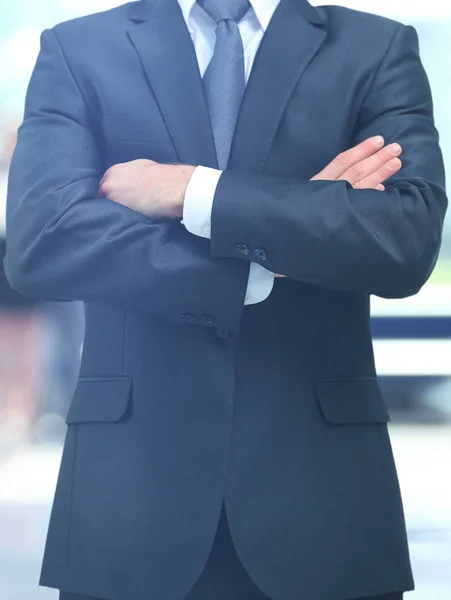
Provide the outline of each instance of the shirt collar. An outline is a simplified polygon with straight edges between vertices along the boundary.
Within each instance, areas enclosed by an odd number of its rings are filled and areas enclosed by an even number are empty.
[[[280,1],[281,0],[250,0],[250,3],[255,13],[263,31],[266,31],[273,15]],[[185,22],[188,24],[191,12],[197,0],[178,0]]]
[[[178,0],[179,5],[182,12],[183,16],[184,19],[187,24],[189,23],[190,14],[193,8],[196,3],[196,0]]]
[[[280,2],[280,0],[250,0],[250,3],[256,15],[262,29],[265,33],[268,27],[274,13],[276,9]]]

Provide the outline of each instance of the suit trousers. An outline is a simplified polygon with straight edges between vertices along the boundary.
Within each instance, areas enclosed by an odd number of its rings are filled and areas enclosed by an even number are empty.
[[[204,570],[192,589],[185,598],[185,600],[270,600],[256,585],[247,573],[236,552],[231,536],[224,507],[223,507],[217,532],[211,552]],[[402,600],[403,592],[398,592],[387,595],[353,599],[349,600]],[[91,597],[82,596],[61,591],[58,600],[99,600]],[[148,598],[129,598],[123,600],[151,600]],[[310,600],[298,597],[292,600]]]

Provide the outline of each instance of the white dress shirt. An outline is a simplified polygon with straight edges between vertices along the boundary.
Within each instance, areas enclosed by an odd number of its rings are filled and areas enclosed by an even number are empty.
[[[185,196],[183,216],[183,223],[189,232],[200,237],[211,238],[211,218],[213,202],[216,189],[222,171],[202,166],[198,166],[195,170],[188,185]],[[216,23],[195,0],[178,0],[185,21],[193,42],[201,76],[203,76],[213,55],[216,38]],[[251,7],[239,24],[240,33],[243,40],[246,82],[248,81],[255,57],[263,36],[278,5],[281,0],[250,0]],[[245,304],[253,304],[265,300],[271,292],[274,281],[274,275],[259,264],[251,263]]]

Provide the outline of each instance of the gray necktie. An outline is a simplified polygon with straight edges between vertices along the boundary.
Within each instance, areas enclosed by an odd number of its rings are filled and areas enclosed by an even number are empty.
[[[244,53],[240,32],[237,24],[248,11],[250,4],[248,0],[198,0],[198,2],[217,24],[216,33],[216,40],[213,57],[203,77],[203,83],[213,131],[219,169],[223,170],[227,168],[236,123],[245,88]]]

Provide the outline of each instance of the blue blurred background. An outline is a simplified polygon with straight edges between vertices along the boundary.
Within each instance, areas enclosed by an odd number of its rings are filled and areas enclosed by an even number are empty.
[[[11,291],[0,273],[0,600],[57,600],[55,591],[37,588],[40,562],[65,429],[64,418],[76,383],[84,328],[83,306],[79,303],[60,304],[27,301]],[[417,588],[406,600],[451,600],[451,218],[447,219],[440,261],[429,283],[415,298],[390,301],[372,298],[372,319],[377,367],[392,416],[391,433],[404,499]],[[4,220],[7,172],[18,126],[21,121],[26,88],[39,48],[39,37],[42,30],[64,20],[109,8],[122,3],[109,0],[2,0],[0,7],[0,247],[4,253]],[[438,0],[349,0],[331,3],[385,15],[415,26],[420,34],[421,52],[433,89],[437,127],[440,131],[446,166],[451,164],[451,4]]]

